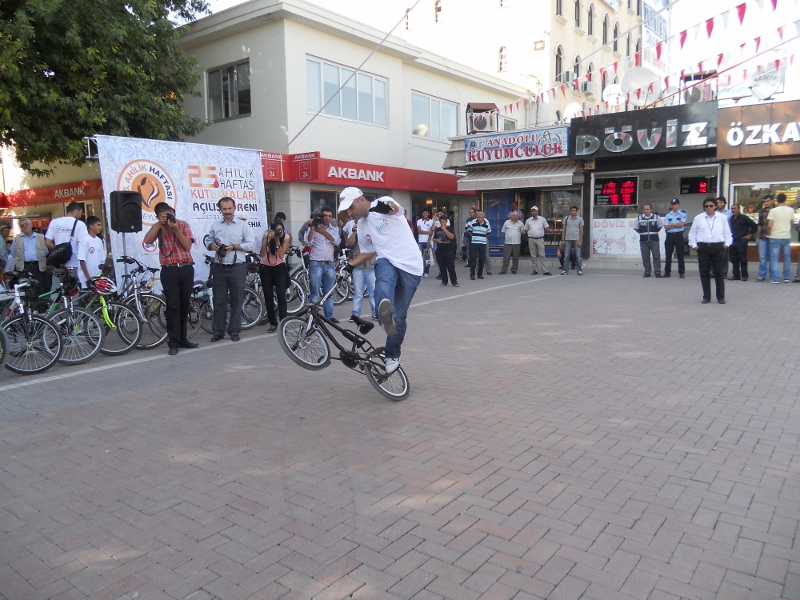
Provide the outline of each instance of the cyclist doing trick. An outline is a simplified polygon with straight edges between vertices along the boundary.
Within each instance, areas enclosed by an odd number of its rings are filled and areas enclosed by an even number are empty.
[[[345,268],[351,270],[375,256],[375,296],[380,323],[387,335],[384,351],[386,372],[392,374],[400,365],[401,346],[405,337],[407,311],[421,279],[423,268],[422,256],[405,216],[405,210],[392,198],[385,196],[371,202],[365,198],[361,190],[354,187],[347,187],[340,193],[339,212],[346,211],[351,218],[358,220],[357,236],[361,254],[351,260]]]

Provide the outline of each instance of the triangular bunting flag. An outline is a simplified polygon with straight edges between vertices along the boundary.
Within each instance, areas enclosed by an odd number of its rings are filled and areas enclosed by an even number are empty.
[[[723,53],[719,53],[717,59],[717,68],[718,70],[720,66],[723,61],[724,57],[724,55]]]
[[[777,28],[777,30],[780,40],[783,41],[783,26],[781,26]]]
[[[722,23],[722,27],[723,31],[727,31],[730,15],[730,9],[725,11],[721,14]]]
[[[714,17],[710,17],[706,22],[706,29],[708,37],[710,38],[712,34],[714,27]]]
[[[747,81],[747,78],[748,74],[747,69],[744,69],[743,71],[743,75],[742,80],[743,82]]]
[[[519,99],[516,103],[516,107],[519,112],[520,109],[520,103]]]
[[[642,92],[641,88],[637,88],[636,91],[637,100],[641,98],[641,94]]]
[[[793,65],[795,57],[795,56],[796,55],[792,54],[789,59],[790,66],[791,65]]]
[[[640,51],[635,53],[634,58],[635,66],[639,67],[641,66],[642,52],[643,51]]]
[[[565,98],[566,97],[567,87],[566,85],[562,85],[561,88],[562,94]]]
[[[781,60],[780,59],[776,59],[774,62],[776,70],[776,71],[780,69],[781,64]]]
[[[761,43],[761,37],[759,36],[754,39],[756,47],[755,51],[757,55],[758,54],[760,45]]]
[[[746,6],[747,8],[746,2],[743,2],[743,3],[737,6],[737,10],[738,18],[740,22],[740,25],[743,24],[743,20],[745,16],[746,10]]]
[[[669,76],[666,76],[664,79],[664,88],[667,89],[669,88]]]
[[[654,85],[652,82],[648,87],[648,94],[652,96],[654,93]]]
[[[740,54],[741,56],[744,52],[745,46],[746,48],[746,43],[742,43],[741,45],[740,43]]]
[[[773,11],[775,11],[777,7],[777,4],[778,0],[770,0],[772,1]]]
[[[591,82],[591,72],[587,71],[585,78],[586,78],[586,81]]]
[[[687,36],[688,32],[687,30],[684,30],[679,33],[680,38],[680,48],[683,49]]]
[[[663,47],[663,42],[658,42],[655,47],[656,55],[657,60],[660,60]]]
[[[619,73],[618,72],[618,65],[619,65],[618,61],[615,61],[613,64],[613,69],[615,74]]]
[[[698,73],[702,74],[703,72],[703,67],[704,61],[701,61],[697,64],[698,68]]]

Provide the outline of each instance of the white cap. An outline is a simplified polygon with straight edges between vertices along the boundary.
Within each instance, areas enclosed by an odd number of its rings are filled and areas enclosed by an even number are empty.
[[[339,206],[338,211],[340,212],[345,211],[352,205],[353,201],[362,196],[363,196],[363,192],[359,188],[353,187],[347,187],[339,194]]]
[[[530,210],[534,210],[538,211],[539,210],[537,206],[532,206]]]

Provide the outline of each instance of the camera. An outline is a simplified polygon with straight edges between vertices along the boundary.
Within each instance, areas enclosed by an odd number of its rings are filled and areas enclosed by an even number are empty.
[[[167,213],[166,218],[168,222],[175,223],[176,221],[176,217],[171,213]]]
[[[218,244],[217,254],[220,259],[224,258],[226,254],[227,250],[225,245]]]
[[[309,218],[312,220],[312,227],[318,227],[323,226],[324,222],[322,213],[318,211],[314,211]]]

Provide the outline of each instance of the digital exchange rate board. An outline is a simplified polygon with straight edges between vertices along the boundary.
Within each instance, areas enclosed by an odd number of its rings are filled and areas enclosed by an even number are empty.
[[[594,184],[594,193],[595,205],[599,206],[638,205],[638,175],[633,177],[617,178],[596,178]]]

